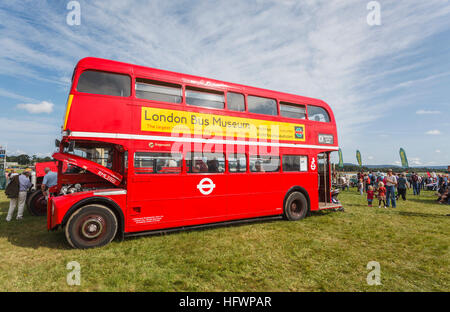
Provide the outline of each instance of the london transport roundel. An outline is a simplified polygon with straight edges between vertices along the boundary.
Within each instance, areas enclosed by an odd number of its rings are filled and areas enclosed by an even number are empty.
[[[200,183],[196,186],[203,195],[207,195],[211,194],[213,190],[216,186],[210,178],[205,178],[200,181]]]
[[[316,169],[316,164],[315,159],[313,156],[311,162],[310,168],[311,166],[311,170],[315,171]]]

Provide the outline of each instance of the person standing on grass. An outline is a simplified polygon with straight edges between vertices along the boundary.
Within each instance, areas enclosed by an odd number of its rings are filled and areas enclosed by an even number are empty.
[[[397,184],[398,194],[398,198],[402,197],[403,200],[406,200],[406,192],[408,187],[406,177],[405,179],[405,174],[400,174],[400,176],[398,180],[398,186]]]
[[[412,172],[411,178],[411,182],[413,190],[413,195],[419,195],[418,192],[418,175],[414,172]]]
[[[30,171],[26,171],[16,177],[15,175],[5,191],[6,195],[10,198],[10,204],[6,220],[7,222],[11,221],[16,206],[18,206],[17,220],[23,220],[23,215],[28,189],[32,188],[32,184],[30,180],[30,175],[31,175]]]
[[[422,177],[419,175],[417,175],[417,195],[421,195],[420,194],[421,189],[420,186],[422,182]]]
[[[360,193],[360,195],[363,195],[364,187],[364,183],[362,178],[360,178],[358,184],[358,189]]]
[[[370,175],[371,177],[370,172],[369,174],[365,176],[365,189],[366,193],[367,193],[369,185],[371,184],[371,180]]]
[[[57,174],[56,172],[52,172],[49,167],[46,167],[44,170],[45,174],[46,173],[43,179],[43,182],[41,186],[41,189],[46,199],[48,199],[49,193],[48,194],[48,189],[53,186],[57,185]]]
[[[6,179],[6,186],[8,185],[14,176],[18,176],[18,172],[17,174],[14,169],[12,170],[7,174]]]
[[[371,186],[368,187],[367,194],[368,207],[372,207],[373,197],[374,199],[374,193],[373,186],[369,185]]]
[[[384,206],[385,209],[386,207],[386,189],[383,182],[379,182],[378,187],[378,192],[377,196],[379,200],[379,204],[378,208],[381,208],[381,202],[383,202]]]
[[[397,185],[397,181],[396,177],[392,174],[392,169],[389,169],[386,178],[386,191],[387,205],[385,206],[389,207],[392,200],[392,208],[396,208],[395,191],[395,189]]]
[[[425,176],[422,176],[420,187],[421,190],[425,190],[426,178]]]

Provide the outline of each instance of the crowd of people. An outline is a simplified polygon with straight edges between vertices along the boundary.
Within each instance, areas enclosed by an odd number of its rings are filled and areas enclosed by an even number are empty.
[[[442,204],[450,204],[449,183],[448,174],[427,173],[427,175],[421,175],[415,172],[407,175],[406,173],[394,173],[390,168],[386,174],[379,172],[371,172],[365,173],[362,171],[357,174],[357,190],[362,195],[366,194],[367,198],[368,206],[372,207],[374,198],[378,198],[378,207],[388,208],[389,207],[396,208],[397,202],[400,198],[405,201],[408,188],[413,190],[413,196],[420,196],[421,190],[432,190],[436,191],[438,196],[437,201]],[[349,189],[350,181],[345,176],[341,176],[339,183],[344,190]]]

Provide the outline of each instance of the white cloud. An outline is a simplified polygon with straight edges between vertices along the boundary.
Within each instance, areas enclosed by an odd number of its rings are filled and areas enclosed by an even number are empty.
[[[423,164],[420,158],[416,157],[411,157],[410,159],[409,157],[409,162],[413,165],[423,165]]]
[[[439,114],[442,112],[435,110],[420,110],[416,111],[416,114],[419,115],[434,114]]]
[[[24,101],[32,102],[37,100],[21,95],[17,94],[13,92],[0,88],[0,97],[5,97],[17,100]]]
[[[30,104],[32,103],[26,104],[19,104],[18,103],[17,108],[25,110],[32,114],[36,114],[45,113],[50,114],[53,110],[54,104],[50,102],[44,101],[41,102],[36,104]]]
[[[442,152],[438,149],[434,152],[439,153],[440,153]]]
[[[439,135],[442,133],[438,130],[430,130],[428,131],[424,134],[433,135]]]

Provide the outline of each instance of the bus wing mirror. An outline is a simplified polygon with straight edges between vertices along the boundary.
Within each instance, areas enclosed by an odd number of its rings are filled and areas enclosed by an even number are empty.
[[[75,142],[73,141],[69,143],[68,151],[71,152],[75,151],[74,150],[75,144]]]
[[[55,142],[55,147],[59,148],[61,142],[59,141],[61,140],[56,139]]]

